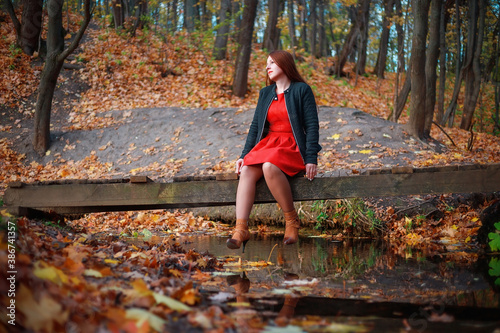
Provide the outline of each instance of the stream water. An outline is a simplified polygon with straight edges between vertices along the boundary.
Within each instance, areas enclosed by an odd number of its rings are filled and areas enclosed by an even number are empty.
[[[231,250],[226,247],[227,236],[194,236],[179,238],[182,247],[203,253],[207,251],[225,262],[223,271],[215,273],[212,282],[200,285],[201,290],[212,303],[228,307],[228,311],[242,311],[238,306],[232,307],[227,304],[247,303],[246,313],[258,313],[260,317],[268,315],[276,320],[284,309],[292,310],[292,316],[318,316],[322,318],[333,317],[347,325],[355,318],[357,323],[361,320],[365,328],[370,327],[369,331],[392,331],[391,327],[422,332],[443,332],[443,326],[455,332],[500,332],[500,279],[495,272],[496,258],[458,251],[433,252],[427,255],[409,248],[402,249],[388,242],[367,240],[353,240],[337,241],[316,237],[302,237],[297,244],[286,246],[282,245],[283,235],[268,235],[260,236],[253,234],[243,254],[241,250]],[[277,327],[271,326],[271,332]]]

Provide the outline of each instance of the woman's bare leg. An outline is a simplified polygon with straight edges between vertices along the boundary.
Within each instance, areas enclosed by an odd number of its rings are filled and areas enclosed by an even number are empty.
[[[255,199],[256,183],[262,176],[262,169],[260,165],[258,166],[243,166],[240,173],[240,179],[238,185],[236,197],[236,225],[231,238],[226,241],[228,249],[239,249],[243,244],[243,254],[245,249],[246,244],[250,238],[250,233],[248,227],[248,219]]]
[[[300,222],[297,213],[293,204],[293,198],[290,184],[286,176],[278,167],[271,163],[267,162],[263,164],[262,168],[266,182],[272,194],[281,207],[284,213],[286,225],[284,239],[284,244],[295,244],[298,240],[298,231],[300,227]]]
[[[236,219],[248,220],[250,213],[254,203],[255,198],[256,186],[257,181],[263,176],[263,171],[260,165],[254,166],[243,166],[241,172],[237,190],[236,201]]]
[[[281,207],[284,212],[288,212],[294,210],[293,199],[292,193],[288,178],[286,176],[277,166],[271,163],[267,162],[262,165],[262,169],[266,183],[272,194],[275,199]]]

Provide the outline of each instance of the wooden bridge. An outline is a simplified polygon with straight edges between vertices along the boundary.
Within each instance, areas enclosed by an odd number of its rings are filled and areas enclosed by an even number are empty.
[[[154,182],[144,176],[133,176],[128,179],[84,180],[64,180],[27,184],[19,182],[10,183],[3,198],[5,207],[11,214],[23,216],[35,216],[48,213],[60,215],[96,212],[161,209],[234,205],[238,181],[234,173],[202,177],[177,177],[171,182]],[[361,197],[375,197],[454,193],[488,193],[500,191],[500,163],[487,165],[463,165],[421,168],[399,167],[384,169],[369,170],[359,175],[319,177],[310,182],[305,177],[295,177],[290,180],[295,201],[303,201]],[[275,202],[264,181],[259,181],[255,203]]]

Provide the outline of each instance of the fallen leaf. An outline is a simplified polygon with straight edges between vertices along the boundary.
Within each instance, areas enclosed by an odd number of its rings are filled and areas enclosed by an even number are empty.
[[[163,331],[163,327],[166,322],[165,320],[158,316],[149,312],[149,311],[139,308],[131,308],[126,310],[126,319],[132,319],[137,321],[137,326],[140,327],[146,322],[153,330],[158,331]]]
[[[44,292],[38,301],[34,298],[30,290],[22,283],[16,296],[16,304],[20,312],[22,312],[25,317],[24,326],[29,329],[39,332],[43,331],[46,332],[54,332],[54,323],[64,324],[68,318],[68,312],[63,309],[60,303],[56,301],[46,294]]]

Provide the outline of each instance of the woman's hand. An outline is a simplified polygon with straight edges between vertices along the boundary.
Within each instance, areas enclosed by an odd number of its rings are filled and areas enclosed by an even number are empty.
[[[239,175],[241,172],[241,170],[244,164],[244,160],[240,158],[240,159],[237,160],[236,165],[236,173]]]
[[[311,181],[314,179],[317,174],[317,165],[315,164],[309,163],[305,165],[306,169],[306,177]]]

